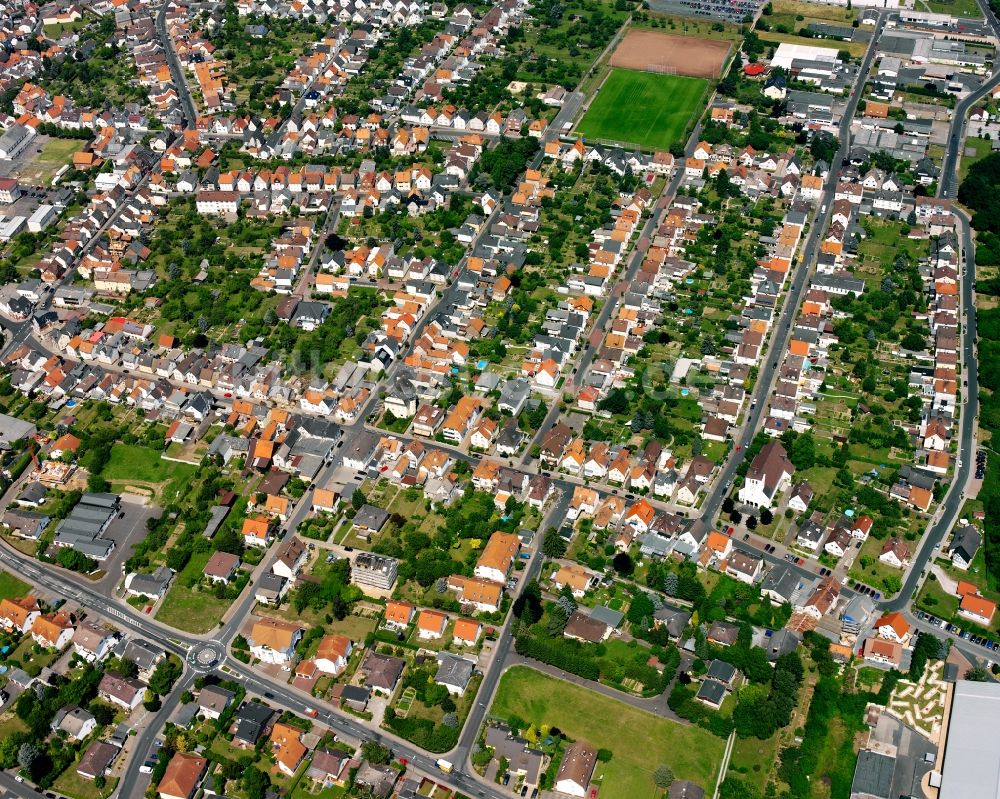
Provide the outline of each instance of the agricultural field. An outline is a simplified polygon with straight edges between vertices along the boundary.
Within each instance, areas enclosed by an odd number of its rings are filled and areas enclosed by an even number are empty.
[[[680,76],[641,72],[616,68],[612,70],[577,127],[576,132],[587,138],[632,144],[651,149],[667,149],[682,140],[692,119],[701,109],[708,85],[708,80]]]
[[[709,795],[715,783],[725,742],[700,727],[682,725],[548,676],[525,666],[515,666],[503,674],[490,712],[492,716],[505,719],[518,718],[540,727],[543,723],[557,727],[571,738],[586,741],[594,747],[610,749],[613,757],[607,764],[600,764],[594,778],[601,781],[601,795],[609,799],[643,799],[661,795],[652,782],[652,771],[660,764],[669,765],[676,778],[689,779],[705,787]],[[644,741],[644,747],[636,748],[623,741],[620,732],[629,729],[628,741]],[[616,723],[610,726],[607,719],[615,719]]]

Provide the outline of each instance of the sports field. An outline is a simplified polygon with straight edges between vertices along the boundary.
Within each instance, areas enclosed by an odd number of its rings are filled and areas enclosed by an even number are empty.
[[[581,136],[636,145],[647,148],[665,150],[682,139],[689,123],[704,103],[708,81],[703,79],[643,72],[615,68],[610,74],[575,130]]]
[[[627,33],[612,55],[610,61],[610,66],[649,72],[657,72],[704,78],[719,78],[732,45],[729,41],[688,36],[673,35],[657,31],[632,28]]]

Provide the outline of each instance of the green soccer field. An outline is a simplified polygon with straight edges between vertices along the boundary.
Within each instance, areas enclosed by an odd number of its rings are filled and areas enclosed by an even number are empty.
[[[705,98],[708,81],[703,79],[643,72],[623,69],[613,69],[577,127],[576,132],[584,137],[633,144],[643,147],[666,150],[681,140],[691,119],[701,108]]]

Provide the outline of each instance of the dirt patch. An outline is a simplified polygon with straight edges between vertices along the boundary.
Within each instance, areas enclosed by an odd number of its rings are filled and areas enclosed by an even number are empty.
[[[610,64],[616,67],[705,78],[719,78],[731,46],[730,42],[674,35],[648,30],[630,29],[611,56]]]

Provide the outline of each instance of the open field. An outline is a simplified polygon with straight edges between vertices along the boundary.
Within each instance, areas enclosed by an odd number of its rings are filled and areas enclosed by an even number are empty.
[[[27,583],[4,571],[0,571],[0,599],[13,599],[22,597],[29,591],[30,587]]]
[[[669,33],[703,39],[722,40],[741,42],[743,38],[740,27],[731,23],[723,22],[721,31],[717,26],[718,20],[699,19],[677,15],[665,14],[651,9],[646,12],[646,17],[640,20],[633,20],[632,25],[637,28],[648,29],[664,29]]]
[[[959,173],[960,181],[964,179],[974,165],[984,158],[992,153],[992,142],[987,139],[975,137],[968,137],[965,142],[961,155],[959,163]]]
[[[632,144],[655,149],[668,149],[682,138],[692,118],[701,108],[708,84],[704,79],[649,73],[614,68],[578,125],[576,132],[583,136]]]
[[[84,143],[75,139],[62,139],[39,136],[28,146],[36,149],[40,147],[42,151],[36,154],[26,166],[20,171],[20,178],[23,183],[34,185],[48,186],[55,175],[64,165],[72,163],[74,153],[82,149]]]
[[[212,552],[196,552],[174,580],[156,614],[156,619],[179,629],[194,633],[207,633],[215,628],[228,608],[233,603],[233,598],[217,598],[212,590],[199,590],[195,587],[188,587],[189,583],[197,581],[204,572],[204,568],[211,556]]]
[[[704,40],[692,37],[673,35],[650,30],[630,29],[611,56],[610,64],[615,67],[653,72],[662,72],[704,78],[716,78],[720,76],[731,46],[728,42],[717,40]]]
[[[787,14],[793,17],[802,16],[808,19],[822,20],[834,23],[849,25],[858,15],[857,10],[849,9],[843,6],[829,6],[797,0],[772,0],[773,16]]]
[[[928,10],[935,13],[943,13],[958,17],[974,19],[982,19],[982,12],[976,0],[919,0],[914,7],[918,10]]]
[[[116,444],[111,451],[111,456],[103,472],[105,478],[112,481],[137,481],[141,483],[158,483],[194,472],[193,466],[165,460],[160,457],[160,453],[148,448],[134,445]]]
[[[490,714],[502,718],[518,717],[535,725],[548,724],[559,728],[572,738],[586,741],[595,747],[611,749],[613,756],[604,768],[601,796],[607,799],[637,799],[659,796],[660,792],[652,783],[652,772],[659,764],[668,764],[677,778],[689,779],[704,787],[710,796],[714,786],[725,742],[699,727],[678,724],[569,683],[565,683],[524,666],[516,666],[503,673]],[[634,747],[635,741],[643,741],[643,747]]]

